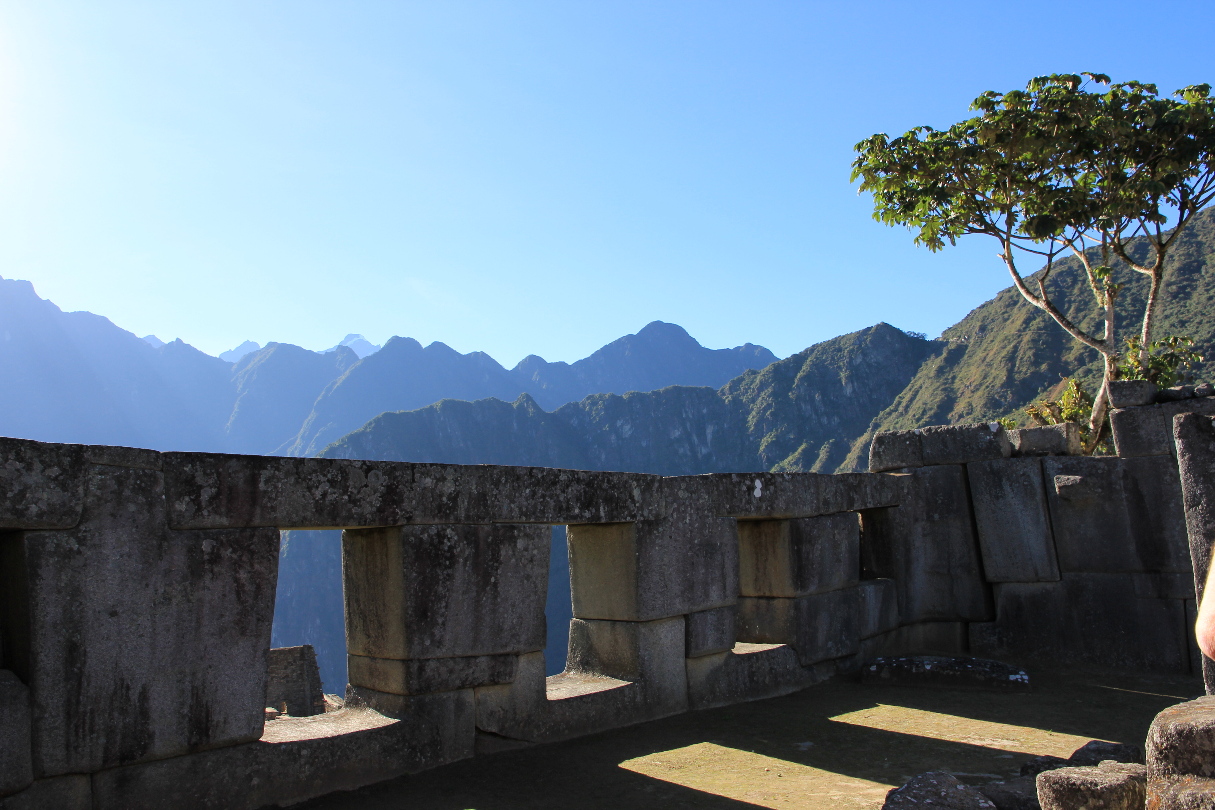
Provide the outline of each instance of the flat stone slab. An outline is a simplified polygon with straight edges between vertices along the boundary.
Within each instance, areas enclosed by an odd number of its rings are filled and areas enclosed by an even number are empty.
[[[1036,778],[1039,800],[1042,810],[1072,810],[1085,807],[1090,810],[1139,810],[1145,805],[1147,773],[1145,766],[1135,763],[1123,763],[1108,761],[1098,766],[1063,768],[1044,772]]]
[[[889,685],[920,686],[958,689],[1027,690],[1031,687],[1028,674],[1021,668],[994,660],[967,657],[931,656],[900,656],[878,658],[862,667],[862,683]]]

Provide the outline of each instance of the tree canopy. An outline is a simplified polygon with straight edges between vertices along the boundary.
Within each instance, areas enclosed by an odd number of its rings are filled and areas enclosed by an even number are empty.
[[[1099,73],[1049,75],[1031,80],[1024,91],[984,92],[970,106],[978,114],[941,131],[922,125],[894,139],[879,133],[857,144],[852,179],[861,181],[860,191],[873,193],[876,220],[912,229],[915,242],[936,251],[964,236],[983,233],[999,241],[1001,256],[1023,298],[1048,314],[1076,339],[1104,355],[1106,376],[1091,413],[1090,436],[1097,443],[1107,404],[1108,381],[1118,378],[1121,353],[1114,305],[1120,286],[1111,279],[1111,265],[1118,260],[1151,279],[1144,312],[1132,350],[1140,354],[1137,367],[1148,367],[1165,261],[1170,246],[1196,213],[1215,199],[1215,104],[1209,84],[1192,85],[1166,98],[1153,85],[1134,81],[1118,83]],[[1074,254],[1082,264],[1105,330],[1099,333],[1083,329],[1052,303],[1047,284],[1057,256]],[[1027,279],[1016,265],[1022,255],[1046,262],[1042,272]],[[1141,236],[1151,245],[1147,257],[1128,255],[1128,241]]]

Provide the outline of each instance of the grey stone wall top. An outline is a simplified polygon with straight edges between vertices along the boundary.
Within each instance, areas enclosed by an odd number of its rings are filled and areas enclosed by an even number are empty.
[[[45,529],[68,528],[79,522],[83,501],[83,469],[85,464],[84,451],[80,445],[52,444],[0,437],[0,529]]]
[[[878,433],[871,444],[869,471],[876,472],[924,466],[965,463],[1011,457],[1013,448],[1007,431],[997,422],[975,424],[931,426],[908,431]]]

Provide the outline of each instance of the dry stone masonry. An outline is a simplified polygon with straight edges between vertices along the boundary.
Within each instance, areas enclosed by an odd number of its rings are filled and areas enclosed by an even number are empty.
[[[172,453],[0,439],[0,808],[254,808],[286,804],[495,751],[569,738],[694,710],[789,693],[886,657],[933,655],[1085,662],[1186,672],[1201,666],[1188,633],[1196,599],[1191,551],[1215,535],[1215,432],[1207,416],[1193,424],[1125,414],[1176,407],[1171,403],[1128,407],[1114,414],[1141,451],[1114,458],[1078,458],[1071,426],[1007,432],[997,424],[940,427],[876,437],[869,474],[721,474],[679,477],[550,469]],[[349,679],[344,707],[326,712],[306,651],[269,651],[281,530],[341,528]],[[567,525],[573,611],[565,672],[544,677],[545,614],[551,525]],[[1203,703],[1161,731],[1142,784],[1184,791],[1215,775],[1175,753],[1166,740],[1207,732]],[[284,703],[288,714],[267,723],[265,709]]]

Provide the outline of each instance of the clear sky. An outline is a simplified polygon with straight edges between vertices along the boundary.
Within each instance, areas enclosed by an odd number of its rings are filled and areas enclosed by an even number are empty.
[[[530,353],[568,362],[655,319],[679,323],[710,348],[760,342],[784,357],[813,343],[881,321],[934,335],[1009,283],[992,244],[973,241],[935,255],[912,246],[909,233],[880,226],[848,180],[853,144],[872,133],[957,121],[980,91],[1020,88],[1034,74],[1090,70],[1159,83],[1163,91],[1215,79],[1210,2],[841,3],[685,0],[510,2],[393,2],[0,0],[0,276],[25,279],[63,308],[96,311],[135,333],[182,339],[214,354],[249,339],[324,348],[355,331],[378,343],[395,334],[487,352],[508,366]]]

